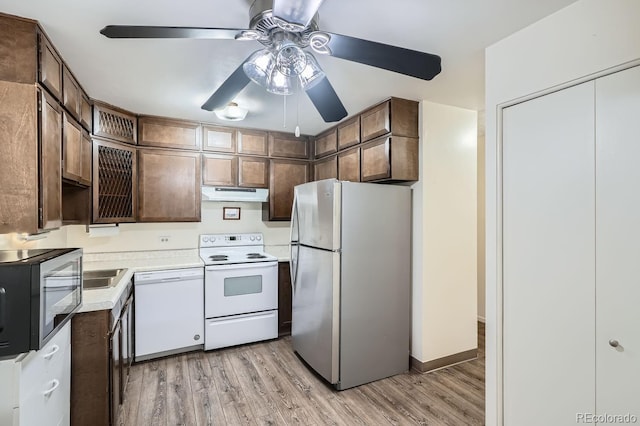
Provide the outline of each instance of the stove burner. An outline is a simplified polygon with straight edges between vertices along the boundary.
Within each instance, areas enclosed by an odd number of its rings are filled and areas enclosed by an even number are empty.
[[[226,255],[213,255],[208,258],[212,261],[224,261],[228,260],[228,256]]]
[[[248,253],[247,256],[248,259],[255,259],[266,258],[266,256],[262,254],[258,253]]]

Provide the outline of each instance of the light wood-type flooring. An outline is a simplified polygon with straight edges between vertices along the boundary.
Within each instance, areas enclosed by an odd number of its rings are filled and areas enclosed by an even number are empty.
[[[479,355],[478,359],[433,372],[422,374],[412,371],[343,391],[336,391],[314,373],[293,353],[290,337],[207,352],[196,352],[149,361],[133,365],[125,403],[122,408],[120,424],[128,426],[159,425],[364,425],[484,425],[484,389],[485,353],[483,324],[479,324]]]

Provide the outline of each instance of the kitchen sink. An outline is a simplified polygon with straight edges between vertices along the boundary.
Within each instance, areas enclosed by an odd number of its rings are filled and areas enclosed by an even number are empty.
[[[118,284],[122,276],[126,271],[126,269],[109,269],[107,270],[101,270],[85,271],[83,274],[83,288],[88,289],[108,288]]]

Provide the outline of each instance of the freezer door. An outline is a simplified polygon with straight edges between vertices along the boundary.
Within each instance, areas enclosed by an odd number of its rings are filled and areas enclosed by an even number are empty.
[[[341,183],[334,179],[328,179],[308,183],[296,186],[295,191],[297,214],[298,242],[304,245],[329,250],[340,250],[340,217],[341,195]]]
[[[337,383],[339,378],[339,303],[340,253],[299,246],[297,275],[293,289],[292,332],[292,340],[293,348],[313,369],[332,384]]]

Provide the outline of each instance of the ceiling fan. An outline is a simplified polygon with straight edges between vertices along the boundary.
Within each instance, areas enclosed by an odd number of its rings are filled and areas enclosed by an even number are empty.
[[[239,66],[202,106],[204,110],[212,111],[226,106],[251,80],[273,93],[287,96],[300,88],[305,91],[325,122],[336,122],[347,116],[347,111],[313,55],[302,49],[309,48],[314,52],[352,61],[429,81],[441,72],[441,58],[436,55],[319,30],[317,12],[323,0],[255,0],[250,9],[250,29],[190,27],[140,26],[108,25],[99,32],[109,38],[186,38],[252,40],[260,42],[264,48],[253,53]]]

